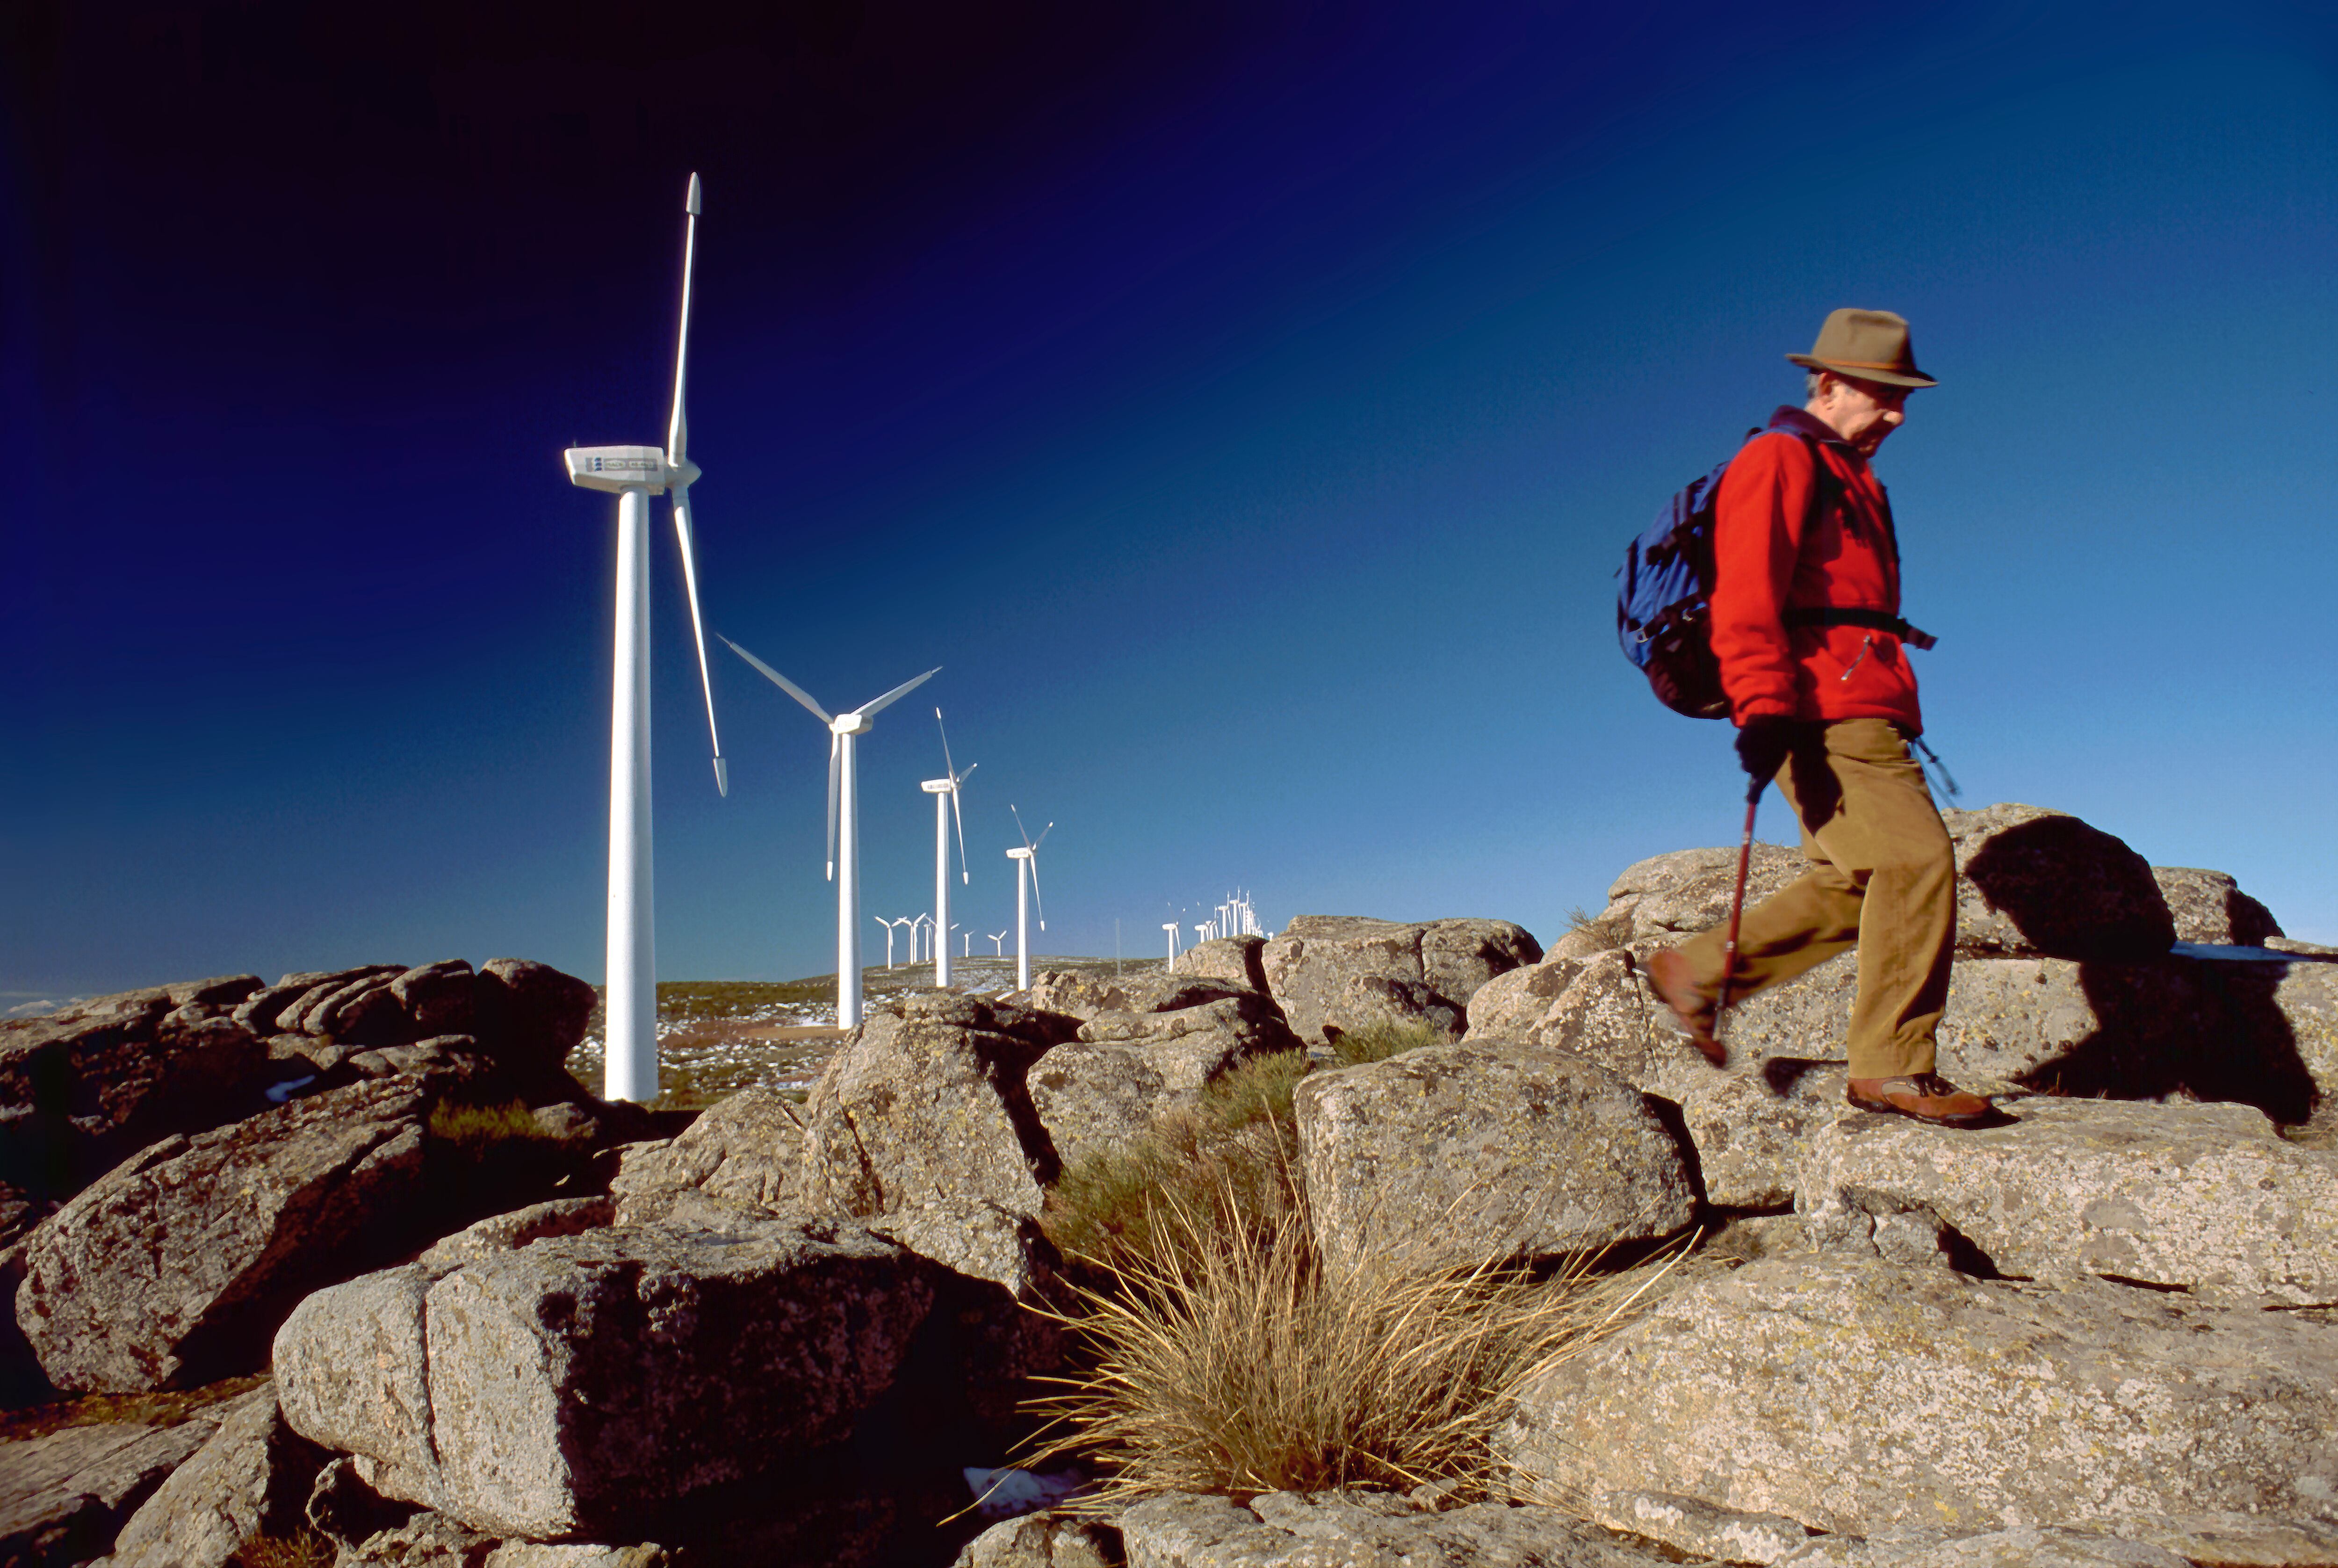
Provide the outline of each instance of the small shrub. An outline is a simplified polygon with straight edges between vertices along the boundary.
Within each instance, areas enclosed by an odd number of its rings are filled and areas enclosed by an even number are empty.
[[[237,1376],[192,1389],[117,1394],[65,1395],[55,1403],[0,1413],[0,1444],[39,1436],[69,1427],[137,1422],[159,1426],[175,1425],[198,1411],[243,1395],[267,1381],[266,1373]]]
[[[1630,936],[1630,922],[1628,917],[1620,915],[1613,917],[1594,915],[1578,905],[1570,909],[1567,915],[1570,934],[1586,938],[1596,944],[1596,951],[1613,951],[1624,948]]]
[[[304,1524],[290,1534],[279,1534],[268,1530],[246,1541],[229,1560],[230,1568],[330,1568],[339,1554],[333,1541]]]
[[[444,1101],[432,1109],[427,1129],[430,1137],[471,1154],[512,1140],[546,1140],[546,1135],[524,1102],[516,1100],[499,1105],[472,1105]]]
[[[1447,1042],[1445,1032],[1426,1021],[1389,1019],[1368,1022],[1351,1030],[1343,1030],[1330,1040],[1340,1065],[1353,1066],[1381,1060],[1411,1050]]]

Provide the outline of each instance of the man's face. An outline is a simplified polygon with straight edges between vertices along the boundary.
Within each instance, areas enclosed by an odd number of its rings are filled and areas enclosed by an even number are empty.
[[[1824,379],[1820,394],[1808,407],[1808,410],[1833,428],[1839,436],[1864,456],[1871,456],[1884,439],[1904,421],[1904,404],[1911,388],[1840,377],[1830,372]]]

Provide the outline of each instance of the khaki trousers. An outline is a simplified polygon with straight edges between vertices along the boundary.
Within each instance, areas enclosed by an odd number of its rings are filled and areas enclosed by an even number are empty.
[[[1877,1079],[1931,1071],[1935,1065],[1935,1030],[1945,1007],[1955,926],[1956,879],[1952,845],[1902,733],[1888,719],[1863,718],[1808,725],[1777,778],[1796,812],[1810,872],[1743,915],[1733,1000],[1784,981],[1851,947],[1858,948],[1858,990],[1849,1029],[1850,1077]],[[1696,982],[1708,995],[1717,992],[1724,964],[1726,922],[1683,944]]]

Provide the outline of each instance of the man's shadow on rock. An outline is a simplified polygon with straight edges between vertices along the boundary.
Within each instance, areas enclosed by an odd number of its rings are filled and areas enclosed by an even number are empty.
[[[2294,961],[2238,956],[2262,949],[2230,947],[2231,959],[2174,954],[2174,919],[2147,863],[2125,845],[2075,818],[2048,816],[1999,833],[1965,868],[1964,878],[2039,952],[2077,962],[2078,983],[2098,1027],[2060,1056],[2028,1070],[2018,1080],[2044,1093],[2077,1097],[2144,1100],[2175,1094],[2254,1105],[2281,1124],[2302,1124],[2313,1116],[2320,1094],[2274,996]],[[2279,931],[2264,906],[2235,891],[2227,895],[2229,927],[2242,943],[2261,942]]]

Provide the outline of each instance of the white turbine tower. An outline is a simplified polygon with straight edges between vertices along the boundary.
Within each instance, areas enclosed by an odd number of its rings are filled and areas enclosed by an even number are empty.
[[[1040,931],[1045,932],[1043,902],[1038,897],[1036,861],[1036,851],[1054,824],[1051,820],[1044,828],[1038,841],[1032,841],[1020,821],[1018,811],[1010,804],[1024,844],[1006,852],[1009,858],[1017,862],[1017,919],[1016,927],[1018,952],[1017,990],[1028,991],[1030,984],[1028,926],[1028,906],[1033,901],[1040,903]]]
[[[940,708],[934,709],[945,753],[946,777],[921,782],[921,789],[936,797],[936,880],[937,927],[946,934],[936,951],[934,984],[938,987],[949,985],[946,932],[953,927],[949,918],[949,890],[947,878],[949,818],[956,817],[962,882],[970,882],[963,840],[962,813],[958,800],[959,788],[979,764],[973,764],[962,774],[956,770],[950,757]]]
[[[649,497],[670,492],[705,696],[718,791],[727,796],[727,773],[716,730],[695,575],[688,489],[702,472],[687,457],[684,392],[695,224],[701,207],[700,182],[693,173],[688,184],[684,263],[673,400],[666,447],[626,446],[569,449],[563,456],[572,484],[619,497],[612,720],[608,889],[606,910],[604,1098],[614,1100],[652,1101],[659,1095],[653,927],[649,661]]]
[[[821,721],[831,734],[828,789],[829,877],[838,883],[838,1027],[850,1030],[861,1022],[862,997],[859,927],[860,905],[855,741],[873,728],[873,715],[939,672],[938,666],[838,717],[830,715],[807,693],[727,636],[722,642]]]

